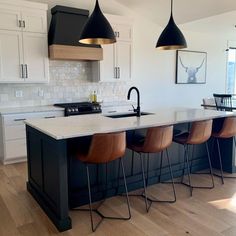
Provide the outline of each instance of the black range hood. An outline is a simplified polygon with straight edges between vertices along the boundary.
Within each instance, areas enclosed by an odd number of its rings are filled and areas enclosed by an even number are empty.
[[[49,50],[50,58],[60,60],[102,60],[102,48],[97,45],[90,45],[82,44],[78,42],[83,28],[88,19],[89,14],[88,10],[74,8],[57,5],[51,9],[52,17],[48,36]]]

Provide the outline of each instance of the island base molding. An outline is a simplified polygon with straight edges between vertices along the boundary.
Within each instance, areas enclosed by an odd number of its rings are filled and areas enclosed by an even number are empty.
[[[60,232],[66,231],[71,229],[72,227],[72,222],[70,217],[67,217],[63,219],[59,219],[57,215],[48,207],[47,203],[44,199],[40,192],[35,189],[30,183],[31,182],[27,182],[27,189],[30,194],[31,194],[41,207],[47,215],[51,220],[58,230]]]

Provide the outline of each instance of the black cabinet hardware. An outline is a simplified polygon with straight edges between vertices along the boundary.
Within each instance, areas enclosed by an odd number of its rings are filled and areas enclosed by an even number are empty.
[[[25,121],[26,119],[27,118],[24,118],[20,119],[15,119],[13,120],[17,122],[21,121]]]
[[[46,119],[56,118],[54,117],[56,116],[51,116],[47,117],[43,117]]]

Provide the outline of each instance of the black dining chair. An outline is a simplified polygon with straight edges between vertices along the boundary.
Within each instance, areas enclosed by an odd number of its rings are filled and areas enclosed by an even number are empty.
[[[230,94],[213,94],[214,100],[215,98],[216,109],[222,111],[231,111],[233,110],[232,105],[232,95]]]

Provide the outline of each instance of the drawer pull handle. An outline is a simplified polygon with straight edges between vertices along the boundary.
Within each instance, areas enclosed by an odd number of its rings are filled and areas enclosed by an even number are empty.
[[[25,121],[27,119],[23,118],[25,119],[14,119],[14,121]]]
[[[115,110],[113,111],[108,111],[108,113],[116,113],[118,111]]]
[[[54,117],[56,116],[51,116],[47,117],[43,117],[46,119],[56,118]]]

